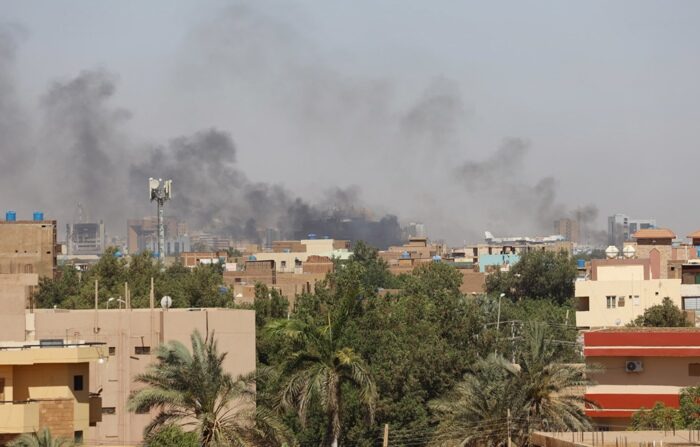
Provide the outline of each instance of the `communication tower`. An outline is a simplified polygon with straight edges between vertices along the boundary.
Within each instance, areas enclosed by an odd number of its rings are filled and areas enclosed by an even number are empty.
[[[166,201],[171,199],[172,187],[172,180],[168,180],[149,178],[149,193],[151,202],[155,201],[157,203],[158,217],[158,256],[162,261],[165,256],[165,240],[164,217],[163,207]]]

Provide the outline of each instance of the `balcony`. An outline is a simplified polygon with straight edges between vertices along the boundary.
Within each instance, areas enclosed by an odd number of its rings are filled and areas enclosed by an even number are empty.
[[[3,421],[0,425],[0,433],[28,433],[33,432],[39,429],[39,402],[33,401],[28,401],[24,402],[6,402],[0,403],[0,421]]]

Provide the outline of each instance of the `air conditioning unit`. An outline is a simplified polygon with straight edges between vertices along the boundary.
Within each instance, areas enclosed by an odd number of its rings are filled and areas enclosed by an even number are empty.
[[[628,373],[637,373],[643,371],[643,365],[642,361],[634,360],[635,361],[630,360],[625,362],[625,371]]]

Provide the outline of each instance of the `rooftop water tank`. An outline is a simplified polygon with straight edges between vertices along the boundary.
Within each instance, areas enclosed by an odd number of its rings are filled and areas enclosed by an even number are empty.
[[[439,262],[441,261],[441,257],[438,255],[436,255],[432,257],[432,260],[435,262]]]
[[[619,251],[617,247],[611,245],[605,249],[606,257],[609,259],[613,259],[618,257]]]
[[[250,255],[248,258],[249,261],[255,261],[257,260],[255,256],[254,255]]]
[[[14,211],[7,211],[6,214],[6,221],[9,222],[15,222],[16,220],[16,212]]]
[[[33,213],[33,221],[38,222],[42,221],[44,220],[44,216],[43,212],[40,212],[38,211]]]
[[[404,259],[410,259],[410,253],[408,251],[404,251],[401,255],[401,258]]]
[[[583,259],[578,259],[577,262],[577,266],[580,270],[581,269],[585,268],[585,260]]]

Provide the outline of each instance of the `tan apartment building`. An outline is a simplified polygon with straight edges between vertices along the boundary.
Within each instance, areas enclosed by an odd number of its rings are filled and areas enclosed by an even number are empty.
[[[107,351],[104,345],[80,342],[66,343],[64,337],[32,342],[0,342],[0,446],[25,433],[32,433],[44,428],[50,429],[53,436],[82,443],[89,429],[96,426],[101,417],[101,400],[99,396],[91,393],[92,385],[91,368],[98,363],[105,364],[107,359]]]
[[[568,241],[578,244],[580,241],[580,227],[578,222],[576,219],[566,218],[560,218],[562,219],[555,220],[553,224],[554,233],[562,236]]]
[[[575,282],[576,316],[576,326],[585,328],[625,326],[651,306],[661,304],[664,298],[669,297],[677,306],[681,307],[681,280],[659,278],[653,270],[651,259],[608,259],[591,261],[590,278],[580,278]]]
[[[127,400],[130,393],[138,386],[133,380],[134,375],[144,372],[149,364],[153,362],[156,347],[166,341],[177,340],[190,347],[190,336],[195,329],[204,335],[213,331],[217,339],[219,351],[228,352],[224,365],[225,370],[235,376],[255,371],[255,322],[254,311],[227,309],[138,309],[82,310],[42,309],[26,315],[27,338],[31,340],[54,339],[77,340],[104,344],[108,361],[101,363],[91,363],[89,367],[90,391],[101,396],[101,423],[89,428],[84,434],[86,443],[112,445],[138,445],[142,440],[143,429],[152,420],[153,414],[135,414],[127,411]],[[0,339],[6,339],[1,328]]]
[[[204,264],[204,265],[219,264],[224,265],[228,260],[228,251],[216,251],[214,252],[181,252],[178,257],[183,266],[191,268]]]
[[[36,273],[41,277],[53,278],[57,264],[57,256],[60,251],[56,239],[56,221],[0,221],[0,274]]]
[[[277,272],[282,273],[293,273],[297,272],[310,256],[314,256],[325,257],[331,259],[335,258],[344,260],[349,258],[353,253],[349,250],[350,242],[345,240],[323,239],[307,239],[296,241],[274,241],[272,245],[272,251],[267,251],[255,253],[250,260],[265,261],[273,261]]]
[[[254,302],[255,284],[260,283],[277,290],[293,304],[297,295],[306,292],[312,293],[317,282],[325,279],[326,275],[334,270],[334,265],[331,258],[323,256],[312,255],[307,257],[305,262],[295,262],[296,266],[293,271],[280,272],[277,268],[275,260],[261,260],[251,259],[244,262],[240,268],[234,271],[225,271],[223,276],[225,284],[233,288],[235,303],[250,303]]]

